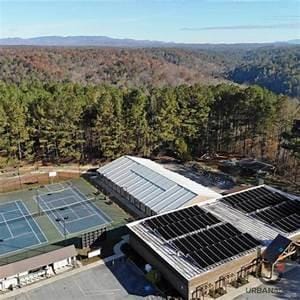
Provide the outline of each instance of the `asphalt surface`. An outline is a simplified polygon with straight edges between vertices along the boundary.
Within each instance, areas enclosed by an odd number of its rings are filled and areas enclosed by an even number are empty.
[[[52,300],[67,300],[76,299],[89,300],[93,299],[110,300],[133,299],[138,299],[153,298],[150,296],[156,294],[154,287],[144,279],[143,275],[132,265],[129,263],[125,262],[123,263],[116,263],[112,266],[101,265],[69,277],[67,277],[52,283],[43,285],[43,286],[26,292],[14,297],[9,298],[9,300],[17,299],[20,300],[39,300],[43,299]]]
[[[278,283],[270,285],[264,284],[257,288],[245,290],[247,292],[240,296],[235,298],[234,300],[270,300],[287,299],[300,300],[300,265],[284,274],[280,281]]]

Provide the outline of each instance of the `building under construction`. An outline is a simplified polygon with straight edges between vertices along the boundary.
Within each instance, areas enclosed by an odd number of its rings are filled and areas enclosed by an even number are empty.
[[[162,214],[134,222],[128,225],[130,232],[130,244],[151,266],[162,274],[185,299],[201,299],[205,297],[216,297],[225,293],[228,285],[238,287],[246,282],[249,275],[262,276],[267,279],[273,277],[274,266],[278,261],[288,258],[296,259],[300,236],[300,200],[265,186],[260,186],[226,196],[210,203],[196,205]]]

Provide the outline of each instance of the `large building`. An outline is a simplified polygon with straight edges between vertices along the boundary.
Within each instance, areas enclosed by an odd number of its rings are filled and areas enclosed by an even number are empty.
[[[228,283],[240,280],[249,273],[256,272],[261,253],[279,235],[292,242],[300,239],[300,200],[265,186],[261,186],[230,195],[210,203],[195,205],[134,222],[128,225],[130,233],[130,244],[144,259],[164,276],[185,299],[201,299],[210,292],[214,292],[221,287],[225,289]]]
[[[116,195],[121,202],[137,214],[143,216],[150,216],[198,203],[213,199],[220,198],[219,194],[181,175],[166,169],[159,164],[147,159],[129,156],[124,156],[98,169],[101,184],[103,188]]]

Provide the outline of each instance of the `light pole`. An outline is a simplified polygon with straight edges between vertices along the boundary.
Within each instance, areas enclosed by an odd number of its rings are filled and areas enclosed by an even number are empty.
[[[20,161],[17,167],[18,173],[19,185],[20,183],[20,189],[22,189],[23,188],[22,183],[20,172]]]
[[[66,220],[70,219],[69,218],[68,216],[65,216],[61,218],[56,218],[56,222],[62,223],[63,225],[64,240],[64,244],[66,244],[66,239],[67,235],[66,228]]]
[[[40,201],[39,196],[39,192],[37,187],[36,192],[36,196],[37,206],[38,216],[41,216],[40,202],[39,199]]]

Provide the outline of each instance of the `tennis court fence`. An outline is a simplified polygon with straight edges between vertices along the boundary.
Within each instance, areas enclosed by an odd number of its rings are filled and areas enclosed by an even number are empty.
[[[7,177],[3,176],[0,177],[0,193],[2,193],[19,190],[20,189],[24,189],[41,185],[56,183],[67,180],[81,177],[82,172],[73,170],[71,171],[64,170],[66,171],[57,171],[55,177],[50,177],[48,172],[31,172],[22,174],[18,174],[16,171],[12,176]]]

